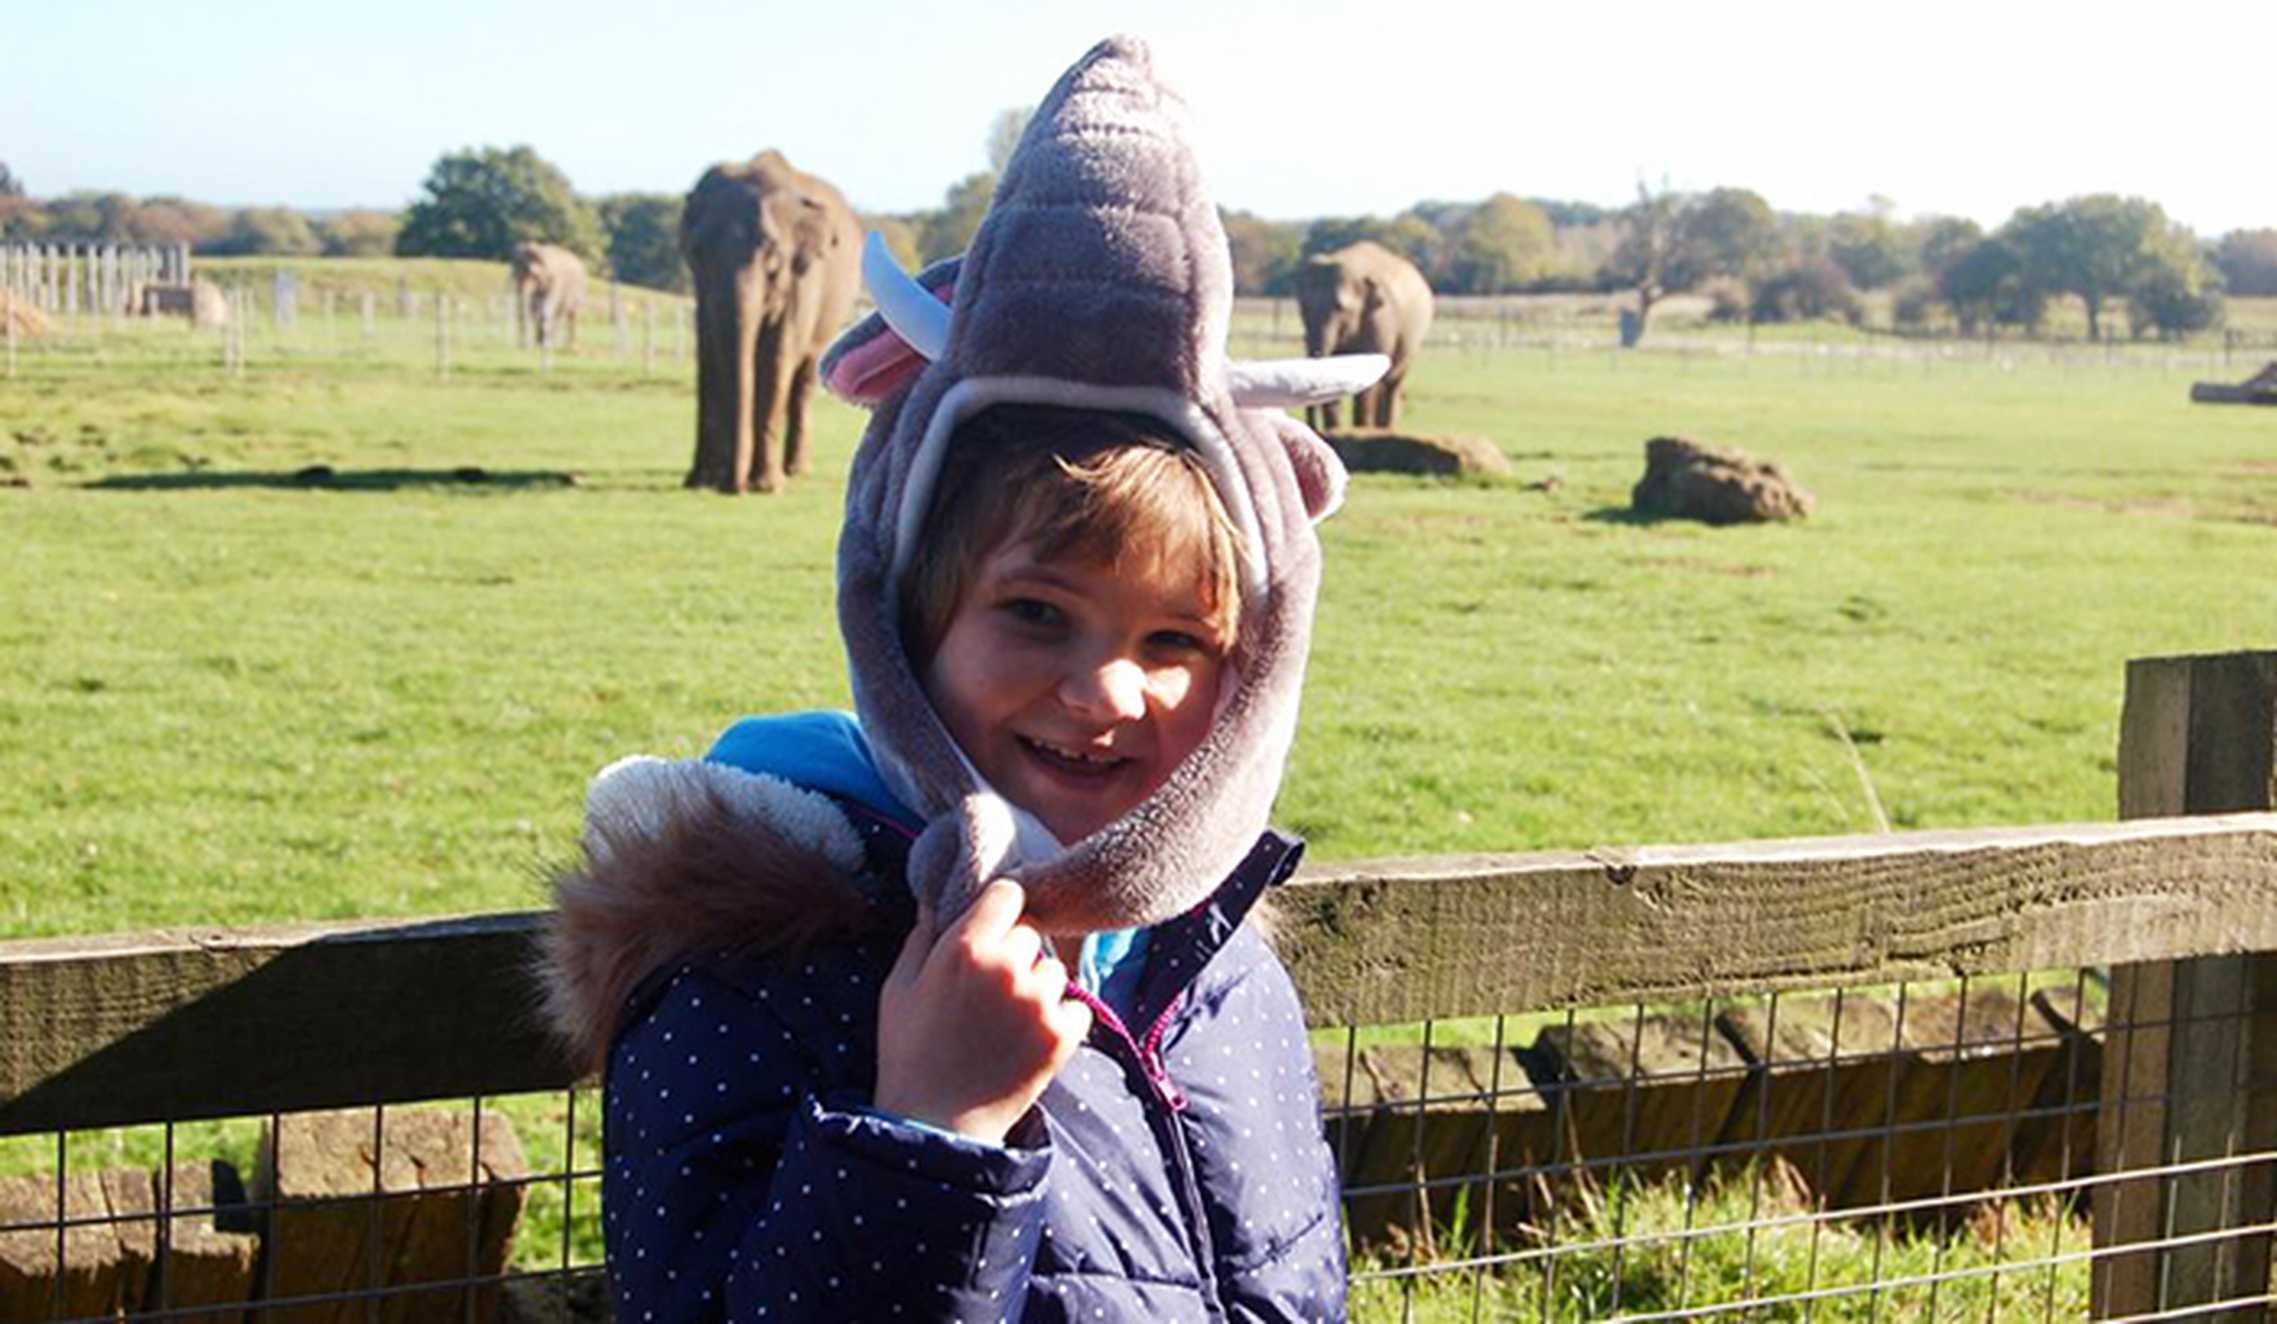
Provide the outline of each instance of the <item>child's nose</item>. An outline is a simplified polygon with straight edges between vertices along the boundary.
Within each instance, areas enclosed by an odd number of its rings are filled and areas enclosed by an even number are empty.
[[[1117,657],[1072,670],[1062,687],[1063,699],[1071,709],[1090,717],[1116,721],[1135,721],[1146,712],[1145,698],[1146,674],[1134,659]]]

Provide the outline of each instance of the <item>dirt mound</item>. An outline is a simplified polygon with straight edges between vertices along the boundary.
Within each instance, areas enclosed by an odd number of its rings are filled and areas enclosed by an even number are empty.
[[[1449,476],[1489,475],[1506,477],[1512,472],[1507,458],[1496,444],[1487,438],[1468,434],[1417,434],[1385,428],[1348,428],[1322,433],[1350,472],[1385,472]]]
[[[1759,461],[1737,448],[1712,446],[1685,438],[1659,437],[1646,442],[1646,472],[1632,490],[1632,511],[1648,518],[1688,518],[1715,524],[1780,521],[1808,516],[1815,504],[1812,495],[1795,483],[1775,461]]]

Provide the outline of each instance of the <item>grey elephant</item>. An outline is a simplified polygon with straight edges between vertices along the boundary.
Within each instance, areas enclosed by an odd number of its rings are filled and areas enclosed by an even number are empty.
[[[540,349],[554,344],[557,331],[566,330],[568,343],[575,344],[576,318],[586,294],[587,274],[583,261],[572,251],[557,245],[538,242],[517,243],[511,255],[512,277],[516,289],[519,328],[532,332]]]
[[[822,179],[798,171],[779,153],[768,149],[746,163],[716,165],[704,174],[686,198],[680,233],[680,249],[693,274],[697,319],[698,393],[696,449],[685,485],[735,493],[777,490],[788,475],[807,471],[806,416],[820,356],[851,311],[859,280],[860,224],[839,191]]]
[[[1354,426],[1394,426],[1408,372],[1433,317],[1433,296],[1423,275],[1409,260],[1372,241],[1362,240],[1339,250],[1310,257],[1297,271],[1297,295],[1304,324],[1307,356],[1313,357],[1357,353],[1385,353],[1392,364],[1380,382],[1353,397]],[[1332,429],[1339,426],[1339,405],[1333,402],[1306,409],[1307,424]]]

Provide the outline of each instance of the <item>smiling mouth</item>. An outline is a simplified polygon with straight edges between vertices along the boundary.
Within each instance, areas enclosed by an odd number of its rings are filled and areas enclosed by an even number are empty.
[[[1086,778],[1104,778],[1132,761],[1129,757],[1107,753],[1078,750],[1027,736],[1018,736],[1018,743],[1031,756],[1049,768],[1071,776]]]

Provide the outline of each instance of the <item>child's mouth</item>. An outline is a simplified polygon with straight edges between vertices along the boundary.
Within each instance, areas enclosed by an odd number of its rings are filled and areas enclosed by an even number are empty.
[[[1127,757],[1106,753],[1087,752],[1058,745],[1030,737],[1020,736],[1016,739],[1026,753],[1047,768],[1062,775],[1085,780],[1104,780],[1130,761]]]

